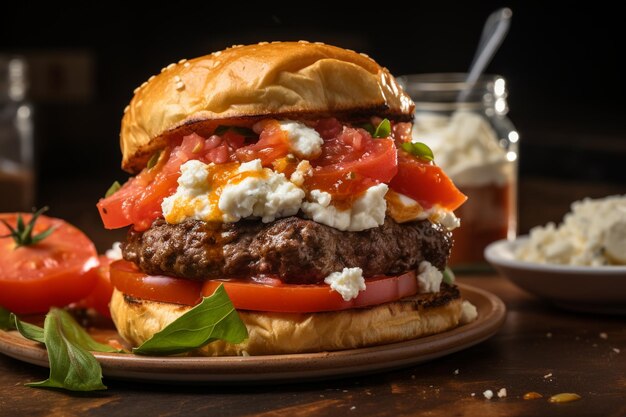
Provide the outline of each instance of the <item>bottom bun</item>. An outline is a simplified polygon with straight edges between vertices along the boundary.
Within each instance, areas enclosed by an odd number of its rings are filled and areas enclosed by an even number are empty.
[[[443,285],[439,293],[422,294],[372,307],[320,313],[285,313],[242,311],[237,312],[250,333],[248,339],[237,345],[218,340],[194,351],[190,354],[201,356],[256,355],[282,354],[328,351],[364,347],[403,341],[442,332],[455,327],[460,323],[462,299],[456,286]],[[187,306],[138,299],[124,294],[116,289],[111,300],[111,315],[120,335],[134,346],[138,346],[191,308]]]

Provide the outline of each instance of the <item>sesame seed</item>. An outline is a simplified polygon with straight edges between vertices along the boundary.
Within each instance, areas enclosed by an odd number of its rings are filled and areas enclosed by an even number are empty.
[[[178,91],[179,89],[179,91],[185,88],[183,87],[185,86],[183,82],[182,81],[178,81],[180,82],[177,82],[175,86]]]
[[[161,70],[161,73],[165,72],[167,68],[165,67],[164,66]]]
[[[303,44],[309,44],[309,42],[305,40],[299,40],[298,43]]]
[[[371,58],[367,55],[368,54],[362,53],[359,54],[367,58]]]
[[[188,66],[189,68],[190,64],[189,62],[185,62],[183,65],[183,67],[187,68]]]
[[[140,90],[140,87],[136,87],[133,91],[134,95],[135,94]]]
[[[136,107],[138,108],[142,106],[143,102],[144,101],[140,100],[136,103]]]
[[[124,109],[123,112],[126,113],[127,113],[130,107],[128,104]]]
[[[178,64],[182,64],[188,61],[186,60],[188,59],[182,58],[184,59],[180,59],[178,62]]]
[[[177,65],[174,63],[169,64],[166,68],[168,70],[169,70],[175,67]]]
[[[149,77],[148,82],[151,82],[155,77],[155,75],[151,75],[153,76]]]
[[[350,410],[355,410],[356,408],[356,406],[352,406],[351,408],[350,406]]]
[[[545,379],[547,379],[553,376],[553,374],[551,373],[549,373],[545,375],[542,377]]]
[[[458,375],[459,373],[459,369],[455,369],[453,373],[454,375]]]
[[[618,354],[622,351],[618,348],[614,348],[613,347],[612,351]]]
[[[608,335],[606,332],[603,332],[599,333],[599,335],[600,338],[605,340],[608,339]]]
[[[143,87],[147,86],[148,82],[146,81],[145,81],[141,84],[140,88],[145,88]]]
[[[314,42],[314,44],[319,45],[324,45],[324,43],[322,42]]]
[[[175,82],[179,82],[181,81],[181,77],[177,75],[173,78]]]
[[[266,45],[270,42],[264,41],[260,42],[259,41],[258,45]]]
[[[220,56],[222,52],[220,51],[216,51],[218,52],[214,52],[213,55],[216,57]]]
[[[345,49],[349,52],[355,53],[355,51],[350,49]]]

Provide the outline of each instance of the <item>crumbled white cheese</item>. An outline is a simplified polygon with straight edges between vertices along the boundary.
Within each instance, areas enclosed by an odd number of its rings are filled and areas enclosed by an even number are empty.
[[[500,398],[504,398],[507,397],[507,392],[506,388],[502,388],[497,392],[497,396]]]
[[[178,223],[187,218],[209,221],[235,222],[245,217],[255,216],[261,218],[263,222],[270,222],[279,217],[295,215],[298,211],[305,195],[304,191],[289,181],[284,175],[263,167],[258,159],[240,165],[231,175],[235,176],[244,173],[251,173],[237,183],[213,184],[213,179],[208,172],[217,166],[213,164],[207,165],[194,159],[181,165],[181,175],[178,180],[179,185],[174,195],[164,199],[162,206],[164,217],[168,223]]]
[[[613,196],[594,200],[590,199],[574,202],[571,207],[571,212],[565,215],[563,222],[557,226],[553,223],[549,223],[544,227],[539,226],[531,229],[529,240],[517,249],[516,258],[529,262],[595,266],[614,264],[626,265],[626,195],[622,196]]]
[[[388,189],[387,184],[379,184],[369,188],[363,195],[354,201],[351,208],[344,210],[340,210],[330,204],[332,199],[330,194],[326,192],[318,190],[312,190],[309,194],[309,201],[302,202],[302,210],[305,216],[319,223],[327,225],[343,231],[360,231],[380,226],[384,223],[386,208],[386,204],[385,195]]]
[[[218,207],[223,212],[223,222],[235,222],[243,218],[252,216],[259,217],[265,223],[273,221],[277,218],[295,215],[299,210],[302,201],[305,195],[304,191],[285,178],[285,174],[277,173],[266,168],[262,168],[260,160],[255,160],[241,165],[239,172],[248,172],[252,171],[263,172],[264,176],[253,176],[245,178],[239,183],[225,185],[219,198]]]
[[[214,210],[208,198],[209,186],[207,165],[197,160],[190,160],[180,166],[181,175],[178,179],[178,188],[174,194],[164,199],[161,205],[165,219],[169,223],[177,223],[183,220],[178,214],[181,207],[186,208],[186,217],[202,220],[208,219]],[[187,213],[190,211],[194,213]]]
[[[487,390],[483,392],[484,397],[489,400],[493,398],[494,394],[492,390]]]
[[[418,276],[417,274],[418,285],[420,293],[434,293],[439,291],[443,276],[442,272],[440,271],[429,262],[427,261],[422,261],[418,267]]]
[[[462,301],[462,308],[460,320],[460,324],[467,324],[473,321],[477,318],[478,314],[476,307],[473,304],[466,300]]]
[[[357,297],[360,291],[362,291],[366,289],[365,281],[362,275],[362,269],[357,267],[355,268],[345,268],[340,272],[336,272],[332,273],[325,278],[324,282],[329,285],[331,289],[339,293],[346,302]]]
[[[121,242],[115,242],[112,245],[111,249],[106,250],[105,255],[108,259],[113,260],[119,260],[123,258],[121,247]]]
[[[313,159],[318,157],[322,151],[323,140],[316,130],[298,122],[287,120],[279,122],[282,130],[286,132],[290,142],[291,150],[294,154],[300,158],[307,159]]]

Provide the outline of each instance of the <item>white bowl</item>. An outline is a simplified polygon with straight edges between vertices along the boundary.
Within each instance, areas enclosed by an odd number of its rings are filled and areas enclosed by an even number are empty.
[[[514,254],[517,247],[527,240],[528,236],[523,236],[513,241],[501,240],[490,244],[485,250],[485,258],[503,275],[520,287],[534,294],[565,308],[580,311],[616,314],[626,314],[626,266],[603,266],[599,267],[543,264],[529,262],[516,259]]]

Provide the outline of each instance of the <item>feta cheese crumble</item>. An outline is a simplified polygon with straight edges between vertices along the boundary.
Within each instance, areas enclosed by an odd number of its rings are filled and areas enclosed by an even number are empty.
[[[115,242],[112,245],[111,249],[106,250],[105,255],[108,259],[113,260],[119,260],[123,258],[121,247],[121,242]]]
[[[427,261],[422,261],[418,267],[418,276],[417,274],[418,285],[420,293],[435,293],[439,291],[443,277],[442,271],[440,271],[429,262]]]
[[[262,167],[259,159],[241,164],[238,172],[255,172],[265,174],[260,176],[250,176],[235,184],[226,184],[220,196],[218,206],[223,213],[223,222],[235,222],[243,218],[252,216],[259,217],[265,223],[273,221],[277,218],[295,215],[299,210],[302,201],[304,197],[304,191],[286,179],[285,175]]]
[[[279,122],[282,131],[287,133],[289,139],[292,152],[298,157],[302,159],[313,159],[318,157],[322,151],[323,140],[316,130],[298,122],[287,120]]]
[[[492,390],[487,390],[483,392],[484,397],[489,400],[493,398],[494,394]]]
[[[387,184],[378,184],[367,189],[365,193],[354,201],[352,207],[344,210],[339,209],[331,205],[332,196],[326,192],[318,190],[312,190],[309,194],[309,201],[304,201],[301,208],[305,216],[319,223],[327,225],[343,231],[360,231],[379,226],[384,223],[386,208],[386,204],[385,195],[388,189]]]
[[[345,268],[340,272],[336,272],[332,273],[325,278],[324,282],[329,285],[331,289],[339,293],[346,302],[357,297],[360,291],[362,291],[366,289],[365,281],[362,275],[362,269],[357,267],[353,268]]]
[[[467,324],[473,321],[477,318],[478,314],[476,307],[470,302],[466,300],[463,300],[461,308],[462,307],[460,321],[459,319],[460,324]]]

